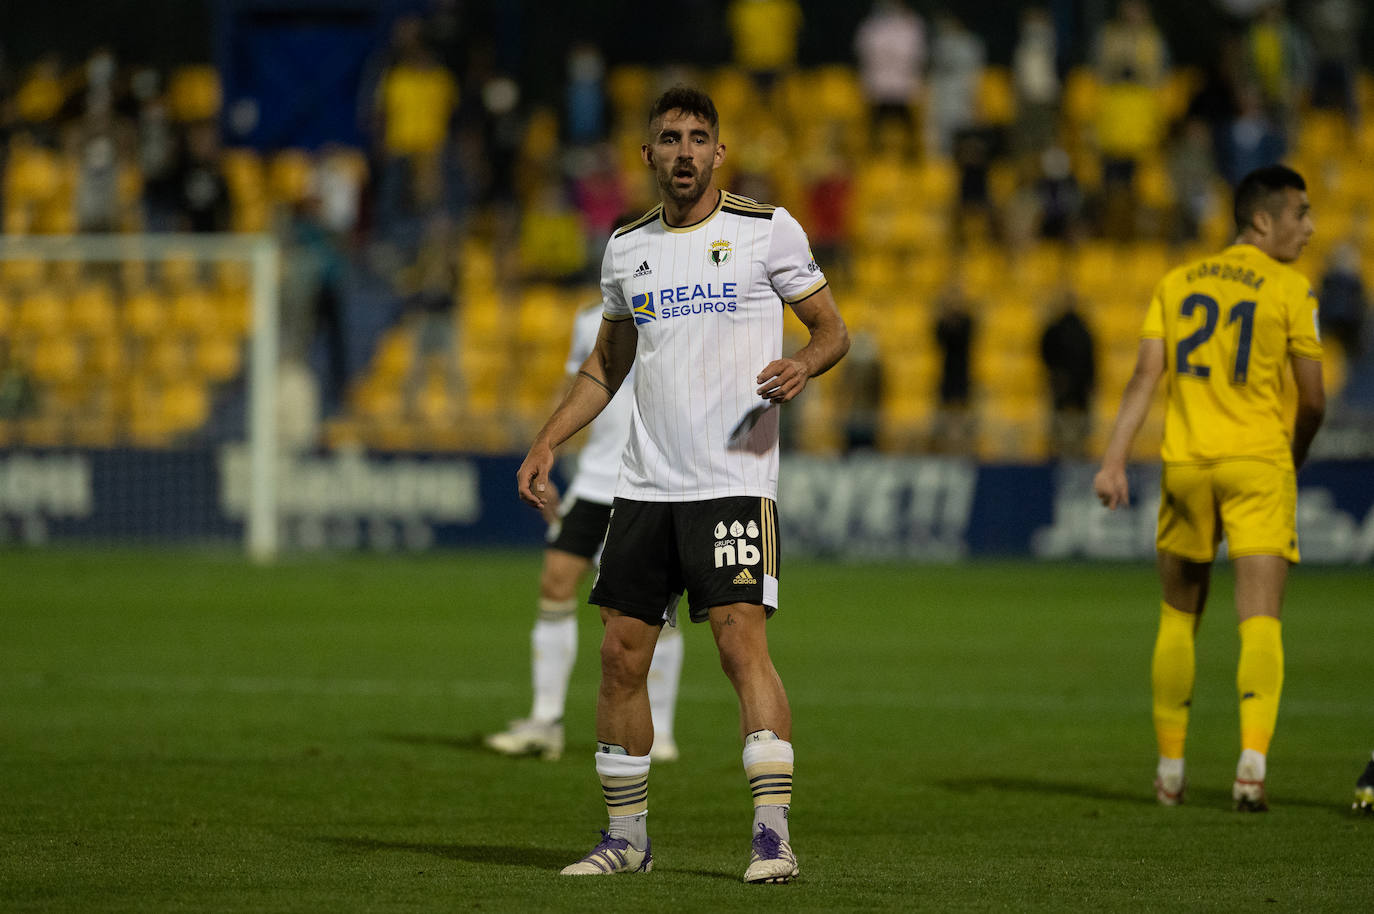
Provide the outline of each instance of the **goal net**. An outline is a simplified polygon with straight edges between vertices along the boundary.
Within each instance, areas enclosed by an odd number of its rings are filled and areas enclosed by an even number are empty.
[[[275,479],[279,251],[268,236],[164,234],[0,237],[0,540],[38,543],[57,538],[105,544],[165,540],[211,542],[241,541],[254,559],[271,559],[277,548]]]

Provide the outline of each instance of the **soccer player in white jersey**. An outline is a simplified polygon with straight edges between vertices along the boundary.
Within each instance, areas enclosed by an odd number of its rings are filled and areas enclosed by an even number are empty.
[[[604,540],[623,452],[629,436],[633,373],[591,425],[587,439],[578,455],[575,473],[564,498],[550,497],[544,511],[549,525],[539,588],[538,616],[531,635],[533,702],[530,717],[512,721],[506,730],[487,736],[485,745],[507,756],[537,754],[548,761],[560,758],[564,743],[563,720],[568,684],[577,654],[577,585],[594,561]],[[648,688],[654,734],[650,757],[655,761],[672,761],[679,757],[672,728],[683,657],[683,640],[679,629],[664,629],[657,643],[649,673]],[[574,322],[573,340],[565,367],[572,379],[593,350],[602,319],[602,302],[580,310]]]
[[[788,826],[794,759],[789,701],[768,652],[765,623],[778,606],[779,555],[776,507],[779,409],[845,355],[848,333],[800,226],[787,211],[724,192],[714,184],[714,170],[725,158],[715,106],[705,93],[679,86],[653,103],[641,159],[655,173],[661,205],[615,233],[607,246],[601,275],[605,314],[596,346],[565,398],[538,434],[517,475],[519,497],[537,508],[545,505],[555,448],[602,411],[634,365],[632,423],[598,575],[589,600],[601,608],[604,630],[596,720],[596,766],[611,822],[601,841],[586,857],[562,870],[567,876],[649,871],[653,863],[646,822],[652,726],[645,680],[661,625],[675,624],[678,594],[686,592],[692,621],[709,621],[721,663],[739,698],[744,769],[753,795],[754,819],[746,883],[787,883],[799,873]],[[807,344],[790,356],[782,355],[784,307],[790,307],[810,333]]]

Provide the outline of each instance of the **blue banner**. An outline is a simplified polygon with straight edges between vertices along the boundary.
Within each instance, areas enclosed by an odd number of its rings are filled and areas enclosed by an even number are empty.
[[[1157,463],[1131,467],[1132,505],[1111,513],[1102,508],[1092,493],[1092,464],[986,465],[954,458],[859,456],[843,459],[789,455],[783,459],[779,501],[784,555],[864,560],[955,561],[968,556],[1031,556],[1047,559],[1148,559],[1153,556],[1160,473]],[[281,542],[284,550],[359,549],[385,551],[482,546],[540,546],[545,528],[537,512],[517,501],[514,480],[520,458],[458,455],[388,455],[342,451],[329,454],[284,456],[277,463]],[[0,540],[39,544],[49,542],[242,542],[250,488],[248,454],[240,445],[215,450],[155,451],[0,451]],[[1298,526],[1303,561],[1315,563],[1367,563],[1374,559],[1374,460],[1313,462],[1299,475]]]

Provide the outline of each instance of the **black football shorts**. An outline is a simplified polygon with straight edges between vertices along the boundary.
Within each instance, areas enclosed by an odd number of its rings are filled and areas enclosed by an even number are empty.
[[[548,548],[557,549],[589,560],[593,559],[604,541],[612,505],[574,497],[562,509],[559,520],[549,527],[546,538]]]
[[[674,622],[679,595],[687,593],[691,621],[705,621],[710,607],[740,603],[763,605],[770,616],[777,608],[779,551],[776,503],[768,498],[742,496],[687,502],[647,502],[616,498],[597,577],[589,599],[592,604],[621,611],[652,624]]]

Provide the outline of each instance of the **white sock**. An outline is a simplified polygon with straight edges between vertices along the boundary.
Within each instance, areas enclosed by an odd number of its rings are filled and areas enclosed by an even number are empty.
[[[1184,774],[1184,758],[1171,758],[1160,756],[1158,760],[1157,769],[1157,775],[1162,780],[1166,780],[1172,778],[1182,778]]]
[[[1266,776],[1266,755],[1252,749],[1243,749],[1237,767],[1237,779],[1241,779],[1243,774],[1245,779],[1263,781]]]
[[[681,631],[674,627],[665,627],[659,636],[648,675],[647,687],[655,736],[673,741],[675,710],[683,661],[683,637]]]
[[[534,627],[531,636],[532,660],[532,678],[534,697],[531,718],[538,721],[549,722],[561,720],[564,714],[568,684],[576,656],[577,632],[577,620],[575,612],[555,616],[543,612],[544,604],[553,602],[541,600],[541,615]]]

